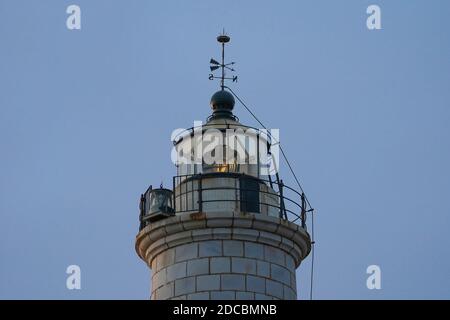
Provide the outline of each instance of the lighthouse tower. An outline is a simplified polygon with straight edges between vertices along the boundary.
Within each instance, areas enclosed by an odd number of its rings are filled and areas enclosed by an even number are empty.
[[[213,94],[210,102],[212,113],[205,123],[178,134],[174,141],[177,171],[171,189],[150,187],[140,198],[140,228],[136,238],[136,253],[152,269],[151,288],[151,299],[199,299],[210,300],[233,299],[239,300],[280,299],[297,299],[296,270],[311,250],[311,240],[306,228],[306,204],[304,194],[284,184],[278,173],[278,164],[274,150],[277,143],[272,134],[243,125],[233,113],[235,102],[234,96],[225,85],[226,80],[236,81],[236,76],[226,77],[226,71],[233,71],[233,63],[226,64],[224,60],[225,45],[231,39],[222,33],[217,39],[222,49],[222,62],[211,59],[211,72],[222,71],[220,76],[210,75],[210,79],[220,78],[220,90]]]

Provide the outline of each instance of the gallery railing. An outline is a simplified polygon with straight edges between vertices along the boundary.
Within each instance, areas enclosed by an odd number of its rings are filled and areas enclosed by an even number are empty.
[[[265,207],[269,211],[282,219],[298,224],[306,230],[306,221],[307,213],[311,211],[307,206],[304,194],[285,184],[280,180],[279,182],[275,181],[252,177],[244,174],[234,173],[213,173],[209,174],[178,175],[173,177],[173,187],[171,195],[167,195],[167,188],[163,191],[169,199],[160,198],[161,205],[159,209],[161,219],[179,212],[202,212],[206,206],[216,203],[226,203],[235,202],[241,212],[261,213],[261,209]],[[154,212],[150,212],[148,202],[151,197],[150,193],[156,193],[163,189],[153,189],[149,188],[141,197],[141,220],[141,229],[151,222],[151,217],[156,215]],[[205,183],[208,179],[219,177],[219,175],[224,178],[232,178],[240,180],[237,186],[212,186]],[[224,196],[227,192],[236,196],[228,198]],[[244,180],[254,182],[248,183],[243,183]],[[246,184],[251,187],[245,187]],[[208,193],[207,197],[203,196]],[[170,202],[170,206],[166,205]]]

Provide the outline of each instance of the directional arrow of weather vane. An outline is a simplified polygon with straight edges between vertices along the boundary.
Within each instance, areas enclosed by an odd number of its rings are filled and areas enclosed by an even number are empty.
[[[211,72],[213,72],[218,69],[221,68],[229,70],[233,72],[235,71],[235,69],[231,67],[229,67],[235,64],[235,62],[228,63],[226,64],[222,64],[215,60],[216,59],[211,58],[210,63],[211,64],[210,68]],[[215,79],[226,79],[234,81],[232,82],[237,82],[237,76],[230,77],[220,76],[215,76],[212,74],[210,74],[210,80]]]

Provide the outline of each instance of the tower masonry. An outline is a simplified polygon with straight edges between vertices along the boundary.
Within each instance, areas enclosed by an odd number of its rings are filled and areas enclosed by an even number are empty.
[[[151,268],[151,299],[257,300],[262,299],[297,299],[296,270],[311,251],[311,239],[306,226],[307,204],[303,193],[284,184],[277,173],[279,165],[274,150],[278,143],[273,134],[241,124],[233,112],[235,103],[234,94],[225,84],[226,80],[236,81],[237,77],[226,77],[226,71],[233,72],[232,63],[225,64],[224,49],[230,38],[221,34],[217,39],[222,48],[222,62],[211,59],[211,72],[220,69],[220,90],[213,94],[210,102],[212,113],[204,124],[187,130],[176,137],[174,143],[177,173],[172,179],[172,189],[150,187],[140,198],[140,226],[135,245],[137,254]],[[216,78],[212,73],[210,79]]]

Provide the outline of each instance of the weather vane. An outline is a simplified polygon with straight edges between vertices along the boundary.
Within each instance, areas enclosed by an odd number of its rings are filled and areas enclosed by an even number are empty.
[[[225,80],[232,80],[233,82],[237,82],[238,77],[233,75],[232,77],[226,77],[225,70],[225,69],[229,70],[233,72],[235,71],[231,66],[235,64],[235,62],[225,63],[225,57],[224,53],[225,49],[225,43],[228,43],[230,41],[230,37],[226,35],[224,31],[223,31],[222,35],[217,36],[217,41],[222,44],[222,58],[221,63],[211,58],[210,63],[211,64],[210,68],[211,72],[213,72],[218,69],[220,68],[222,69],[221,76],[215,76],[213,73],[209,74],[209,80],[218,79],[222,80],[221,81],[221,86],[222,90],[224,90],[225,84]]]

